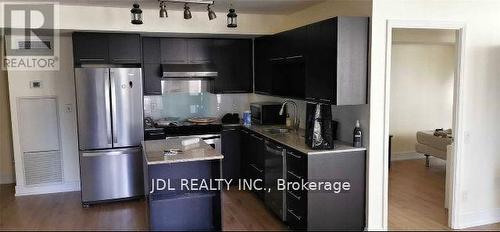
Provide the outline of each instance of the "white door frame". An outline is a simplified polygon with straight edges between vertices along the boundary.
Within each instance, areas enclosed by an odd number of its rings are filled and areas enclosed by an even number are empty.
[[[455,229],[459,227],[459,223],[458,219],[460,206],[459,196],[460,190],[460,176],[463,139],[463,128],[461,124],[463,117],[463,85],[464,73],[466,25],[462,22],[436,21],[414,20],[387,20],[386,49],[385,89],[384,118],[384,177],[384,202],[385,228],[388,228],[388,161],[389,142],[390,88],[391,66],[392,44],[392,30],[400,28],[403,29],[447,29],[456,30],[456,61],[454,86],[453,109],[453,123],[454,153],[451,159],[446,162],[452,162],[451,169],[451,197],[448,212],[448,227]]]

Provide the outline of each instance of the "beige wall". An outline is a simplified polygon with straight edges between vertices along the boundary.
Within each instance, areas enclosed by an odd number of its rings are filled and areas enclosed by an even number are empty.
[[[209,21],[206,12],[192,12],[193,18],[189,20],[183,19],[183,11],[173,10],[168,11],[169,17],[165,19],[158,16],[158,9],[143,9],[143,25],[134,25],[130,23],[130,8],[107,7],[91,6],[82,6],[60,5],[59,10],[60,23],[59,28],[64,31],[73,31],[77,30],[92,31],[107,31],[132,32],[134,31],[144,33],[185,33],[204,34],[208,33],[213,34],[269,34],[279,30],[285,16],[281,15],[266,15],[238,13],[238,28],[228,28],[225,16],[228,12],[216,12],[218,17]],[[0,27],[3,27],[3,16],[0,19]]]
[[[400,38],[392,45],[391,85],[390,108],[390,134],[394,136],[392,140],[392,152],[397,154],[400,153],[411,153],[415,151],[416,135],[416,131],[423,130],[429,130],[437,128],[443,128],[447,129],[452,127],[454,69],[455,67],[455,49],[453,43],[445,44],[431,41],[421,42],[410,42]],[[404,37],[404,34],[412,34],[410,30],[404,30],[402,34],[399,30],[399,36]]]
[[[387,32],[387,20],[393,19],[425,22],[432,21],[466,23],[465,54],[463,92],[463,134],[459,134],[462,140],[456,141],[463,145],[463,156],[457,167],[459,172],[458,195],[456,210],[458,214],[455,226],[460,228],[500,221],[500,142],[500,124],[498,120],[500,116],[500,108],[498,102],[500,98],[500,31],[496,23],[500,9],[500,1],[478,0],[467,0],[457,1],[445,0],[441,1],[397,0],[374,0],[372,20],[371,63],[370,157],[368,165],[371,189],[377,191],[370,194],[368,206],[379,212],[374,214],[373,223],[369,224],[372,229],[387,227],[387,184],[387,170],[384,170],[384,143],[383,139],[384,131],[385,59]]]
[[[372,10],[372,0],[327,0],[321,3],[316,4],[307,8],[291,14],[287,16],[283,22],[283,30],[294,28],[309,24],[326,19],[336,16],[371,16]]]
[[[59,71],[8,71],[10,101],[12,125],[12,135],[14,152],[16,175],[16,194],[22,194],[38,190],[26,189],[24,183],[21,148],[21,141],[19,141],[19,122],[17,116],[17,102],[19,97],[44,96],[56,96],[58,101],[59,117],[60,121],[61,145],[63,164],[63,173],[65,185],[54,188],[40,190],[41,192],[46,191],[58,191],[79,190],[79,167],[77,143],[74,80],[73,66],[72,41],[70,36],[60,36],[60,52],[59,59],[61,63]],[[33,80],[38,80],[42,81],[42,88],[38,89],[31,89],[29,83]],[[71,107],[71,112],[67,112],[65,109],[67,105]]]
[[[15,179],[14,176],[13,157],[10,116],[9,95],[8,83],[7,76],[7,72],[3,70],[0,70],[0,184],[14,183]],[[0,37],[0,43],[3,43],[3,37]],[[2,53],[0,56],[4,57]]]

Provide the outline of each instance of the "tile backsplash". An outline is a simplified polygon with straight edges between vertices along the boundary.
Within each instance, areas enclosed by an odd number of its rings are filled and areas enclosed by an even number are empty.
[[[193,94],[187,93],[177,93],[165,94],[161,96],[144,96],[144,111],[145,117],[150,117],[154,119],[166,118],[169,117],[178,118],[178,120],[183,120],[192,117],[221,117],[225,114],[234,112],[239,113],[241,118],[243,111],[248,110],[249,104],[249,99],[248,94],[213,94],[206,92]]]

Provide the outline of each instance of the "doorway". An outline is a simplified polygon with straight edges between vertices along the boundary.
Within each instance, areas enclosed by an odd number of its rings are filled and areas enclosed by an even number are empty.
[[[445,229],[449,227],[454,228],[458,209],[457,198],[459,186],[459,179],[460,161],[462,132],[460,123],[461,115],[461,86],[463,74],[462,65],[463,60],[465,27],[460,23],[414,21],[389,20],[387,30],[386,82],[385,113],[385,143],[386,177],[387,195],[388,229],[414,229],[415,224],[405,226],[408,218],[417,218],[414,222],[423,226],[436,222],[435,226],[427,229]],[[424,39],[438,39],[434,41],[416,41],[423,45],[434,46],[448,46],[453,48],[453,54],[448,61],[452,63],[452,74],[448,84],[452,89],[448,90],[450,94],[449,99],[451,103],[449,116],[450,134],[451,146],[446,148],[441,158],[430,158],[430,167],[425,167],[425,158],[416,161],[422,163],[424,173],[433,171],[441,172],[437,176],[444,185],[435,191],[443,197],[439,207],[443,207],[440,216],[442,220],[434,221],[424,218],[418,222],[418,209],[411,210],[411,207],[427,208],[421,206],[440,199],[438,195],[435,199],[425,199],[425,195],[420,195],[414,198],[403,197],[394,200],[401,202],[413,202],[414,206],[401,204],[396,207],[402,207],[403,210],[398,211],[393,216],[394,206],[390,195],[395,196],[390,182],[393,175],[401,176],[401,172],[393,174],[389,167],[389,160],[392,140],[395,137],[390,138],[391,132],[391,117],[397,117],[391,114],[392,104],[398,104],[391,98],[392,90],[391,85],[398,83],[392,79],[398,73],[393,73],[393,57],[397,51],[393,49],[394,42],[398,43],[395,33],[402,30],[417,30],[424,31],[428,34],[420,37]],[[440,36],[433,35],[440,32],[447,32],[453,39],[453,44],[449,41],[439,41]],[[425,191],[430,185],[415,183],[417,190]],[[446,130],[445,126],[424,129],[432,131],[431,136],[433,136],[434,129],[442,128]],[[427,99],[425,104],[430,104],[434,102]],[[431,157],[437,157],[439,154],[430,154]],[[417,130],[413,138],[417,140]],[[417,39],[413,35],[408,38]],[[415,152],[415,157],[419,155],[419,152]],[[420,153],[421,158],[423,154],[432,152]],[[428,88],[420,91],[429,91]],[[417,200],[428,201],[423,203]],[[408,168],[402,168],[409,172]],[[425,69],[430,67],[421,67]],[[417,181],[413,179],[408,181]],[[434,49],[426,49],[431,51]]]

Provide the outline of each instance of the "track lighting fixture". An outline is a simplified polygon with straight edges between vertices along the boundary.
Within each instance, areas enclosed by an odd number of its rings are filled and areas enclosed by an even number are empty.
[[[131,23],[134,24],[143,24],[142,17],[142,11],[138,3],[134,3],[133,6],[134,7],[130,10],[131,14]]]
[[[192,18],[192,14],[191,13],[190,8],[187,3],[185,3],[184,10],[184,19],[190,19]]]
[[[160,9],[159,14],[160,18],[167,18],[168,16],[168,14],[166,8],[166,2],[164,1],[160,1]]]
[[[216,15],[214,11],[209,7],[212,5],[208,4],[210,5],[207,5],[207,8],[209,20],[212,20],[216,18]]]

